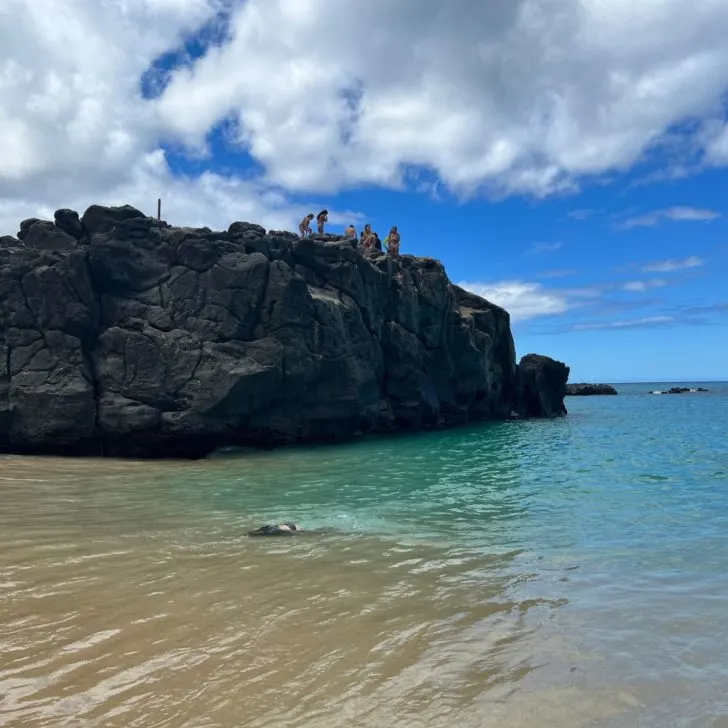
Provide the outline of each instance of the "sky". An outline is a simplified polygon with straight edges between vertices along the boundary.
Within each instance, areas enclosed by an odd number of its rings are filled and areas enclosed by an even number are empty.
[[[304,214],[328,208],[332,233],[369,222],[382,238],[394,223],[400,228],[402,253],[440,258],[453,281],[510,310],[518,354],[544,353],[571,365],[571,381],[691,381],[728,379],[728,120],[728,2],[721,0],[271,0],[1,0],[0,5],[0,234],[15,234],[22,218],[51,217],[57,207],[84,210],[92,204],[132,204],[153,216],[159,196],[169,223],[225,229],[236,219],[293,231]]]

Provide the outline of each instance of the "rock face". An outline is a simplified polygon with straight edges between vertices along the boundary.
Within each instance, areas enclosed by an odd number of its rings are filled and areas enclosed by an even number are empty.
[[[438,261],[405,256],[398,262],[381,255],[368,259],[336,236],[300,240],[290,232],[266,232],[261,226],[238,222],[225,231],[169,227],[133,208],[91,206],[81,218],[72,210],[58,210],[54,223],[32,219],[22,222],[17,237],[0,237],[0,450],[17,452],[198,457],[224,445],[263,445],[344,439],[358,434],[454,425],[473,420],[506,418],[515,410],[531,417],[561,414],[568,368],[545,357],[529,357],[517,368],[507,312],[451,284]]]
[[[566,391],[566,396],[580,396],[603,395],[617,395],[618,391],[613,386],[605,384],[573,383],[575,384],[567,384]]]

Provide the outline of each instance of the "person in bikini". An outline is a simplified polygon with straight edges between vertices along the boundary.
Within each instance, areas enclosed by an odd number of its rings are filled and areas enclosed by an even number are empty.
[[[318,234],[324,234],[324,228],[325,224],[328,220],[328,210],[323,210],[317,215]]]
[[[392,256],[394,258],[399,258],[399,234],[397,231],[397,226],[393,225],[387,236],[384,240],[384,244],[387,250],[387,254]]]
[[[397,226],[393,226],[391,229],[389,234],[385,241],[388,253],[391,257],[395,259],[399,258],[400,238],[397,228]]]
[[[305,216],[299,225],[299,230],[302,238],[308,237],[312,232],[310,225],[311,221],[314,219],[314,215],[312,213]]]

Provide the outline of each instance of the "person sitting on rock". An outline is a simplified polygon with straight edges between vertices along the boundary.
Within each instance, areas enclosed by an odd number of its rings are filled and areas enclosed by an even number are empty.
[[[362,252],[365,257],[370,257],[374,250],[381,250],[381,243],[376,232],[370,231],[368,235],[361,244]]]
[[[366,240],[370,237],[371,233],[371,225],[367,223],[361,233],[359,241],[359,245],[363,248]]]
[[[348,238],[356,239],[357,235],[356,230],[353,224],[351,224],[346,228],[345,233],[345,237]]]
[[[400,236],[397,229],[397,226],[393,226],[391,229],[389,234],[385,240],[385,244],[387,247],[388,254],[393,258],[399,258]]]
[[[299,230],[302,238],[305,238],[311,235],[312,231],[310,225],[311,222],[314,218],[314,214],[311,213],[304,217],[299,226]]]
[[[318,233],[320,235],[324,234],[324,228],[325,224],[328,220],[328,210],[323,210],[317,215]]]

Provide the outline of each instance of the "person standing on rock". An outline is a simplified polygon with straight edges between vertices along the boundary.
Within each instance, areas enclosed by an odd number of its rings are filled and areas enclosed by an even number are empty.
[[[320,235],[324,234],[324,228],[325,224],[328,220],[328,210],[323,210],[317,215],[318,233]]]
[[[308,237],[312,232],[310,226],[310,222],[313,220],[314,216],[312,213],[305,216],[299,225],[299,230],[302,238]]]
[[[385,240],[385,244],[387,247],[387,251],[390,256],[395,259],[399,258],[400,238],[397,228],[397,226],[393,226],[391,229],[389,234]]]

